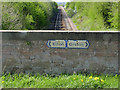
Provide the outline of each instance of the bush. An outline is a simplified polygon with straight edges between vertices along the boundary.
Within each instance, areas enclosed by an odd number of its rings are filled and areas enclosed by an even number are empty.
[[[16,30],[14,29],[18,30],[22,29],[23,30],[40,29],[47,29],[49,24],[50,24],[52,17],[54,17],[54,16],[57,11],[57,4],[54,2],[5,2],[3,3],[2,20],[2,29],[7,30],[5,29],[12,30],[10,29]]]

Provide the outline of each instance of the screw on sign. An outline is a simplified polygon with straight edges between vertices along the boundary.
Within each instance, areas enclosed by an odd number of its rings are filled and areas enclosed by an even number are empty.
[[[47,44],[49,48],[64,48],[77,49],[88,49],[90,45],[88,41],[89,40],[48,40]]]

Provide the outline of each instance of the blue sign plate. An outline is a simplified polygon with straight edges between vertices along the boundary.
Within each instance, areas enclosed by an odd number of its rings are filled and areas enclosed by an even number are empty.
[[[90,45],[88,41],[89,40],[48,40],[47,45],[49,48],[70,48],[73,49],[71,48],[76,49],[88,49]]]

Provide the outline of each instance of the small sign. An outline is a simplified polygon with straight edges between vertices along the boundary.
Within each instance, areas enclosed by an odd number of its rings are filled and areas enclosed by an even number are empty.
[[[67,45],[68,48],[72,48],[83,49],[87,49],[89,46],[89,42],[86,40],[68,40]]]
[[[47,43],[48,47],[53,48],[66,48],[66,41],[64,40],[49,40]]]
[[[70,48],[73,49],[71,48],[76,49],[88,49],[90,45],[88,41],[89,40],[48,40],[47,44],[49,48]]]

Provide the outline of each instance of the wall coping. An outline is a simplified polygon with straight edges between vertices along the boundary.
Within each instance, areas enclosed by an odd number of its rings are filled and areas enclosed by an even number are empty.
[[[40,33],[44,32],[42,33],[47,32],[57,32],[55,33],[60,32],[69,32],[67,33],[71,32],[69,33],[73,32],[76,33],[76,32],[89,33],[119,33],[120,31],[72,31],[64,30],[66,31],[60,30],[0,30],[0,32],[40,32]]]

